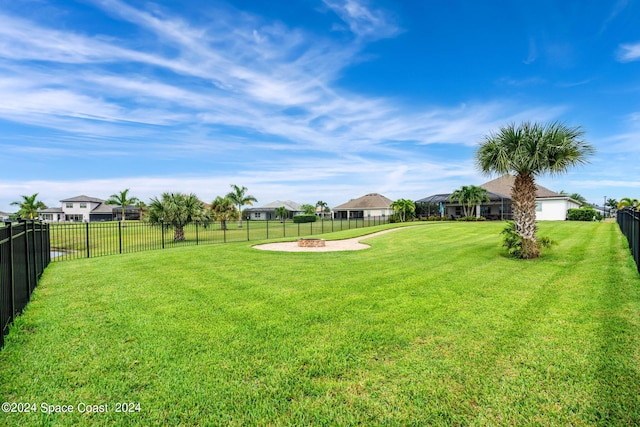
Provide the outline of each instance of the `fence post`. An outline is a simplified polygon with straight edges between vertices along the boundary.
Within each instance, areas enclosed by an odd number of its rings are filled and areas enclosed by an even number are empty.
[[[28,233],[28,229],[27,225],[26,220],[20,224],[24,225],[24,239],[26,268],[26,282],[28,293],[28,297],[30,297],[32,288],[31,283],[31,276],[30,272],[31,266],[31,261],[29,256]],[[15,312],[14,315],[15,317]]]
[[[87,258],[90,258],[90,246],[89,227],[89,222],[84,223],[86,224],[86,250]]]
[[[119,246],[119,253],[122,254],[122,247],[123,249],[122,240],[122,222],[118,221],[118,228]],[[88,226],[88,223],[87,224]]]
[[[199,245],[198,228],[198,223],[197,221],[195,222],[196,228],[196,246]]]
[[[161,244],[163,250],[165,248],[165,244],[164,227],[164,221],[162,220],[160,221],[161,227]]]
[[[10,249],[11,283],[11,312],[10,317],[12,320],[15,315],[16,311],[15,282],[15,266],[13,234],[12,223],[9,223],[9,231]],[[0,332],[4,337],[4,330]],[[3,323],[2,328],[6,327]]]
[[[31,257],[31,261],[33,266],[29,274],[32,280],[30,282],[29,297],[32,293],[34,291],[37,284],[38,277],[37,272],[38,267],[36,250],[35,237],[35,220],[31,220],[31,232],[26,234],[27,244]],[[28,237],[30,233],[31,237]]]
[[[269,237],[269,221],[267,218],[266,223],[266,239],[270,238]]]
[[[250,241],[249,227],[249,223],[250,223],[249,219],[247,219],[246,222],[247,241]]]
[[[227,229],[226,222],[228,221],[223,221],[225,222],[221,222],[221,227],[224,223],[223,230],[223,243],[225,243],[227,242],[226,237],[226,233]]]

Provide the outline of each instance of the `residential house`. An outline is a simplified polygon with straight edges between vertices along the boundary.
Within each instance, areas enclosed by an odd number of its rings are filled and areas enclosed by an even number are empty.
[[[283,207],[287,210],[287,218],[291,218],[296,215],[302,213],[301,205],[291,200],[283,201],[278,200],[259,207],[245,209],[249,214],[249,218],[252,220],[271,220],[280,219],[275,212],[276,208]]]
[[[0,222],[7,221],[9,220],[10,214],[5,212],[0,211]]]
[[[48,222],[56,222],[60,221],[75,222],[87,222],[108,221],[113,220],[114,216],[113,212],[114,210],[113,206],[107,205],[104,200],[97,198],[83,195],[61,200],[61,208],[50,208],[39,211],[39,215],[42,220]]]
[[[572,208],[579,208],[582,204],[566,195],[560,194],[536,184],[536,220],[566,220],[568,210]],[[506,195],[511,202],[510,197],[515,180],[515,176],[507,174],[481,185],[481,187],[490,192]]]
[[[481,204],[475,210],[475,215],[497,220],[512,219],[512,204],[511,195],[515,177],[507,174],[481,185],[487,192],[490,200]],[[580,203],[566,195],[559,194],[539,185],[536,185],[536,220],[565,220],[569,208],[580,208]],[[450,200],[450,194],[437,194],[416,201],[416,204],[423,204],[427,206],[432,206],[437,215],[453,218],[458,218],[464,216],[462,205]]]
[[[384,196],[377,193],[370,193],[356,199],[354,199],[333,208],[334,216],[335,219],[360,219],[374,217],[388,217],[393,215],[394,211],[391,207],[393,201]]]
[[[451,193],[445,194],[437,194],[415,201],[417,211],[424,216],[441,216],[454,219],[464,216],[464,210],[461,204],[454,202],[450,199]],[[511,199],[507,196],[488,191],[489,202],[481,205],[479,210],[475,208],[474,213],[478,216],[482,216],[488,219],[500,220],[512,218]]]

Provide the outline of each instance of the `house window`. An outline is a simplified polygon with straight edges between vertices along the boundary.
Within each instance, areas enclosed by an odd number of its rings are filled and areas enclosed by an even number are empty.
[[[536,212],[541,212],[542,210],[542,203],[540,202],[536,202]]]
[[[87,208],[87,203],[80,203],[80,206],[78,207],[83,208]]]
[[[254,212],[255,218],[259,218],[261,217],[261,213],[260,212],[256,212],[255,214]]]
[[[456,206],[455,209],[455,216],[457,217],[461,217],[463,213],[462,211],[462,207],[460,206]]]
[[[73,208],[73,203],[69,203],[69,202],[65,204],[65,207],[68,208]]]

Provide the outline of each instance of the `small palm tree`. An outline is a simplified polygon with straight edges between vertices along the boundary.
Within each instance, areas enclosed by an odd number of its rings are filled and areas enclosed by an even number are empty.
[[[21,195],[22,201],[14,201],[9,204],[19,206],[18,216],[32,220],[38,217],[38,210],[45,209],[48,207],[41,201],[37,200],[38,192],[30,196]]]
[[[191,222],[204,221],[208,219],[204,204],[199,200],[195,194],[173,193],[163,193],[160,199],[156,198],[152,198],[149,207],[149,222],[154,223],[168,224],[174,227],[174,241],[185,241],[184,227]]]
[[[242,212],[242,207],[245,205],[253,205],[253,202],[257,202],[257,200],[254,196],[245,194],[249,190],[243,186],[241,187],[231,183],[231,187],[233,191],[228,193],[226,197],[230,198],[237,207],[239,212]],[[238,227],[242,229],[242,216],[239,217]]]
[[[450,196],[450,200],[461,204],[463,208],[464,217],[470,217],[473,213],[473,208],[477,205],[490,200],[487,191],[481,187],[472,185],[470,186],[463,186],[459,189],[454,191]]]
[[[288,211],[284,206],[280,206],[280,207],[275,208],[275,213],[276,217],[278,217],[283,221],[285,221],[288,215]]]
[[[240,213],[236,208],[233,201],[228,197],[222,197],[218,196],[211,204],[211,210],[212,216],[215,221],[220,221],[222,230],[227,230],[227,221],[232,220],[237,220],[240,214]]]
[[[539,256],[539,247],[536,237],[535,211],[536,207],[536,190],[535,177],[540,174],[557,174],[564,173],[571,167],[586,163],[588,157],[596,151],[593,147],[582,139],[584,132],[581,127],[569,127],[556,121],[545,125],[526,122],[519,125],[511,124],[502,128],[496,133],[492,133],[484,137],[476,154],[476,162],[481,171],[488,174],[515,174],[514,186],[512,190],[513,216],[516,231],[522,238],[522,251],[516,255],[522,258],[535,258]]]
[[[328,204],[325,202],[320,200],[320,201],[317,202],[315,206],[320,208],[322,217],[324,220],[324,215],[327,210],[328,212]]]
[[[140,201],[137,197],[128,197],[129,188],[111,195],[105,203],[109,205],[117,205],[121,206],[121,219],[123,227],[126,223],[125,218],[125,208],[130,205],[134,205]]]
[[[587,201],[585,197],[578,193],[573,193],[569,195],[570,198],[580,203],[581,206],[583,206],[587,204]]]
[[[306,215],[314,215],[315,213],[315,206],[308,204],[304,204],[300,206],[300,210]]]
[[[415,212],[415,205],[413,201],[405,199],[399,199],[393,202],[392,202],[390,206],[396,213],[401,222],[404,222],[410,218]]]
[[[626,207],[630,207],[636,209],[640,208],[640,202],[639,200],[634,198],[634,199],[627,197],[621,199],[619,203],[617,205],[617,209],[622,209]]]
[[[139,200],[133,205],[139,210],[139,219],[142,220],[143,220],[145,212],[146,212],[147,208],[146,202]]]

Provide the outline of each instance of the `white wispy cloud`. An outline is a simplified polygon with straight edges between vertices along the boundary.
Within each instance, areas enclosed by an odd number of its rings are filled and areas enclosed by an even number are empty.
[[[399,27],[395,24],[389,15],[380,9],[373,9],[367,6],[366,2],[359,0],[323,0],[324,4],[337,14],[349,27],[350,31],[359,37],[371,40],[380,39],[394,36],[400,31]]]
[[[54,159],[85,157],[88,161],[110,157],[140,156],[145,159],[216,159],[213,172],[185,175],[169,170],[162,178],[145,171],[111,179],[4,181],[0,188],[0,200],[14,200],[17,194],[46,193],[48,204],[79,193],[105,197],[125,184],[143,199],[165,191],[193,191],[207,189],[200,196],[209,201],[232,182],[240,182],[263,199],[289,198],[305,202],[310,184],[335,204],[343,202],[346,187],[349,193],[379,191],[390,197],[426,197],[424,187],[430,185],[434,192],[449,190],[461,181],[477,182],[472,160],[445,163],[411,149],[440,143],[468,150],[488,131],[511,121],[553,119],[564,113],[566,107],[550,105],[526,106],[507,101],[476,102],[453,107],[434,105],[405,105],[399,100],[349,92],[337,83],[343,72],[356,62],[365,42],[396,35],[400,30],[386,13],[354,0],[325,0],[325,4],[345,22],[356,37],[352,43],[333,40],[248,14],[217,10],[209,11],[213,19],[194,22],[164,12],[160,6],[143,10],[118,0],[97,0],[93,3],[114,18],[136,26],[138,38],[124,39],[115,36],[60,29],[0,12],[0,119],[51,131],[46,135],[27,135],[18,142],[0,138],[0,148],[16,156],[29,150]],[[148,45],[146,38],[160,41]]]
[[[333,83],[340,71],[351,64],[357,52],[356,46],[338,44],[278,25],[266,24],[245,15],[228,15],[223,22],[204,28],[194,28],[179,18],[164,16],[159,12],[142,11],[115,0],[96,2],[115,17],[137,24],[178,49],[171,57],[155,52],[134,51],[118,40],[119,46],[113,46],[101,39],[44,28],[23,20],[4,20],[10,24],[3,30],[10,40],[18,39],[20,33],[27,32],[57,41],[46,45],[49,54],[43,58],[51,64],[46,71],[16,70],[11,77],[11,83],[0,87],[0,95],[12,101],[10,109],[1,110],[5,118],[30,124],[97,134],[117,134],[119,122],[134,122],[147,125],[166,126],[180,125],[233,127],[269,136],[298,146],[303,149],[337,152],[368,150],[385,150],[386,141],[412,140],[422,144],[437,143],[473,144],[479,136],[478,130],[513,116],[495,105],[480,105],[456,109],[426,108],[422,111],[409,111],[392,100],[371,98],[335,89]],[[169,70],[185,78],[163,79],[161,72],[138,75],[136,67],[115,73],[107,66],[95,66],[96,61],[133,61],[159,69]],[[373,12],[354,2],[331,2],[332,7],[341,9],[353,19],[385,27],[386,23],[379,12]],[[1,51],[3,56],[15,59],[38,57],[43,46],[36,41],[22,41],[21,57],[15,50]],[[71,76],[66,64],[70,57],[78,68]],[[300,111],[295,117],[286,112],[292,106]],[[121,129],[129,137],[129,127],[124,123]],[[109,122],[109,126],[95,125],[100,121]]]
[[[618,61],[623,62],[630,62],[640,60],[640,42],[635,43],[621,44],[617,53],[617,57]]]

